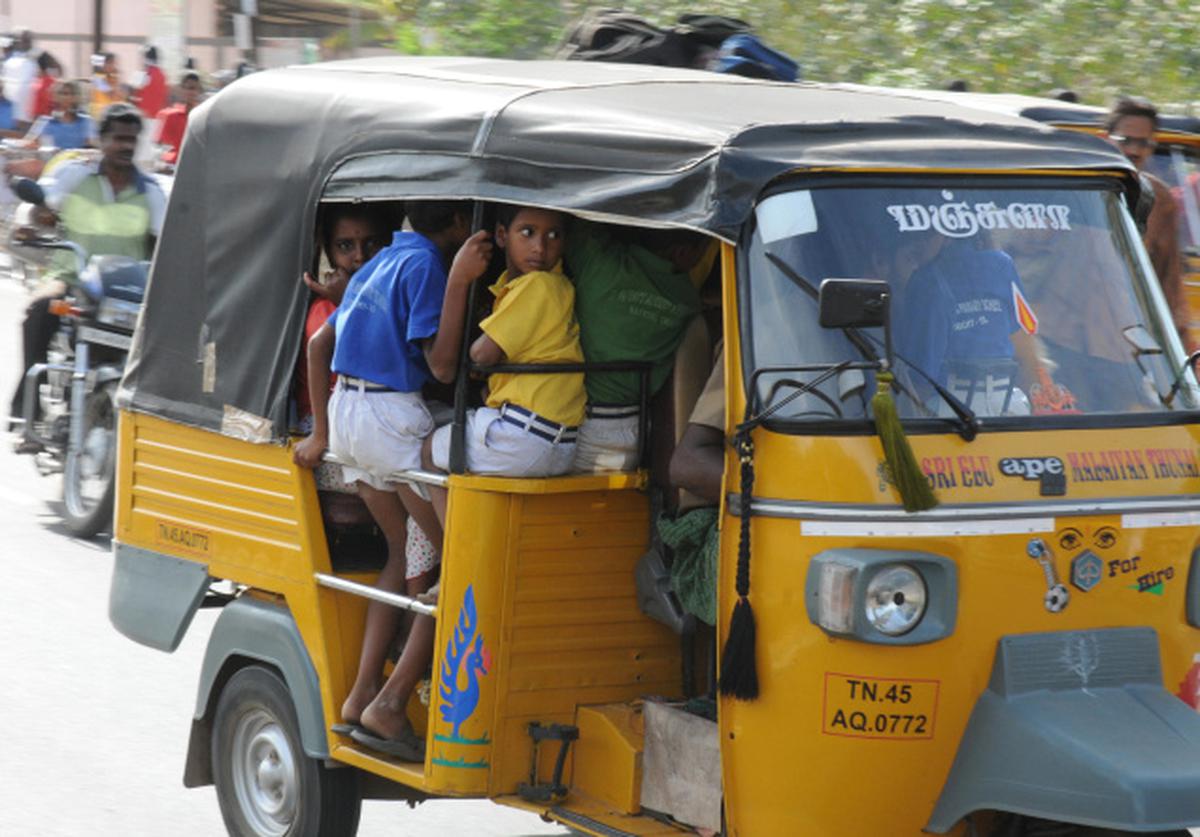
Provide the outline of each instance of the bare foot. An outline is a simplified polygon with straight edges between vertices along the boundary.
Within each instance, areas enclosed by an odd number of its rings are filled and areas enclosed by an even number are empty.
[[[359,723],[364,710],[375,698],[379,690],[379,686],[353,688],[343,704],[341,711],[341,719],[347,723]]]
[[[407,700],[399,700],[380,694],[362,711],[360,724],[372,733],[388,739],[396,739],[412,729],[406,717],[406,708]]]

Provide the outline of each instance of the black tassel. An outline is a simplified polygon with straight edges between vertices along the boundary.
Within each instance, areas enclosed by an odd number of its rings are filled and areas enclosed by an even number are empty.
[[[754,475],[753,460],[754,447],[747,429],[743,429],[735,440],[741,466],[741,497],[738,559],[735,584],[738,597],[731,618],[728,635],[723,649],[719,686],[720,694],[747,701],[756,699],[759,694],[756,660],[756,630],[755,619],[749,599],[750,585],[750,530]]]
[[[729,632],[724,648],[719,687],[721,694],[745,701],[750,701],[758,698],[759,690],[755,657],[756,625],[751,605],[747,598],[740,598],[735,605],[730,623]]]

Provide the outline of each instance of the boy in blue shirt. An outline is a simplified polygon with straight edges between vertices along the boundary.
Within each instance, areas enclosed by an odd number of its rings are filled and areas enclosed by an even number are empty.
[[[422,442],[435,429],[420,388],[432,378],[448,383],[455,377],[470,283],[484,272],[491,258],[491,243],[485,231],[470,236],[470,204],[440,201],[418,201],[405,205],[412,232],[396,232],[391,245],[382,249],[352,277],[337,311],[308,343],[308,368],[314,421],[312,434],[296,446],[294,457],[298,464],[314,468],[327,447],[345,463],[344,480],[358,482],[359,492],[388,543],[388,559],[376,583],[379,589],[416,595],[429,586],[429,575],[412,581],[425,586],[406,585],[405,548],[407,516],[411,515],[435,544],[441,543],[441,529],[431,506],[406,485],[389,480],[395,472],[420,468]],[[430,617],[415,617],[401,659],[385,688],[381,682],[382,664],[399,627],[400,612],[393,607],[372,601],[368,609],[357,678],[342,707],[342,734],[406,761],[422,761],[424,741],[413,734],[403,711],[409,694],[427,668],[432,653],[434,622]],[[338,375],[337,387],[330,397],[328,382],[331,371]]]

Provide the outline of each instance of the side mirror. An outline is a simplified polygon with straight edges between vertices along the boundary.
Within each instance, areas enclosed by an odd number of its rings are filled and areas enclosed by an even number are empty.
[[[45,194],[42,188],[36,181],[29,178],[15,178],[11,184],[14,192],[21,201],[39,206],[45,205]]]
[[[888,322],[891,293],[887,282],[874,279],[852,279],[828,278],[821,283],[818,296],[819,324],[825,328],[858,328],[887,326]]]

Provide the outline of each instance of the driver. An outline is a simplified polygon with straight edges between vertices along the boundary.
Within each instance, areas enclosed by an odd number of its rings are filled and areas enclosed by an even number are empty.
[[[134,156],[143,123],[140,113],[127,103],[111,104],[103,113],[99,126],[100,160],[76,159],[56,167],[39,181],[46,195],[43,223],[61,222],[66,238],[80,245],[89,255],[121,255],[142,261],[150,258],[165,215],[166,197],[158,183],[135,167]],[[46,360],[49,345],[60,320],[48,310],[52,300],[64,297],[75,270],[73,255],[64,253],[67,259],[57,259],[47,274],[42,288],[28,306],[22,328],[25,369]],[[24,380],[22,375],[11,402],[11,416],[20,417],[23,413]],[[16,450],[23,453],[36,452],[38,444],[24,439]]]
[[[899,295],[895,318],[898,352],[950,391],[976,413],[987,416],[1028,415],[1032,412],[1027,392],[1030,385],[1038,383],[1037,370],[1041,368],[1035,337],[1039,323],[1011,258],[1000,250],[980,250],[967,243],[932,235],[928,237],[927,262],[916,269]],[[947,412],[950,406],[937,401],[937,412]],[[929,389],[916,380],[918,391]]]

